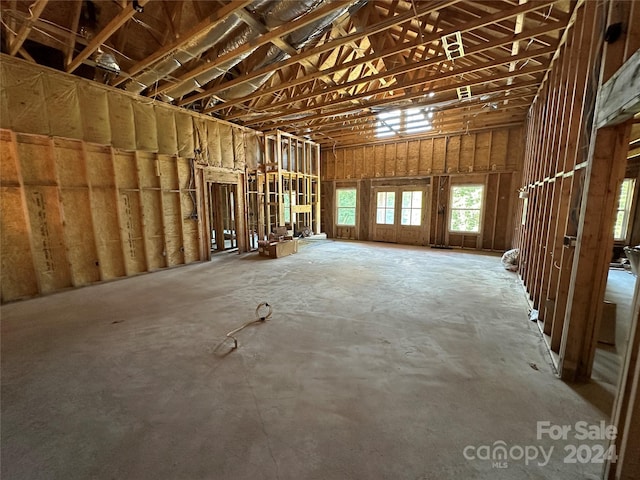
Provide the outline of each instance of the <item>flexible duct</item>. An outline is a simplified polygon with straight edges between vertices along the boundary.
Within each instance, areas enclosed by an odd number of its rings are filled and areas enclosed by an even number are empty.
[[[288,43],[296,50],[303,48],[314,40],[319,36],[338,18],[348,11],[354,13],[366,4],[369,0],[357,0],[319,20],[291,33],[287,39]],[[272,71],[258,77],[248,82],[229,88],[217,95],[217,97],[223,100],[231,100],[250,95],[259,89],[276,71]],[[266,54],[264,60],[256,66],[256,70],[290,57],[290,55],[273,46]],[[329,3],[329,0],[324,0],[322,4]],[[288,2],[281,2],[285,4]]]
[[[243,23],[236,15],[232,15],[217,26],[193,40],[188,46],[174,53],[157,64],[151,69],[125,84],[125,89],[132,92],[139,93],[149,86],[168,76],[179,68],[185,63],[196,58],[228,38],[221,48],[217,50],[216,57],[224,55],[258,37],[259,33]],[[292,20],[310,11],[317,6],[320,0],[308,0],[293,2],[279,2],[271,0],[257,0],[246,8],[262,18],[268,25],[277,26]],[[230,69],[250,56],[256,49],[251,50],[171,89],[166,92],[169,97],[180,97],[202,86],[226,73]]]

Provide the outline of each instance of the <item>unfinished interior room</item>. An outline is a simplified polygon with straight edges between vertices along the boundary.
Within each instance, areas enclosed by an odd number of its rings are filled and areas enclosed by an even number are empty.
[[[7,479],[424,480],[439,479],[640,480],[640,292],[640,1],[612,0],[1,0],[0,106],[1,408],[0,476]]]

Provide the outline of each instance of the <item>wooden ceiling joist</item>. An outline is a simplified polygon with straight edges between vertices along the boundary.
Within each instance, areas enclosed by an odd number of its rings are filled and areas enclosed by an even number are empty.
[[[66,70],[69,73],[73,72],[78,66],[92,54],[122,26],[129,20],[136,15],[137,11],[133,6],[133,4],[129,4],[115,17],[94,37],[90,41],[86,47],[67,65]],[[151,0],[139,0],[138,3],[139,7],[143,7]]]
[[[308,50],[304,50],[296,55],[275,64],[266,66],[251,73],[226,82],[206,90],[200,94],[194,95],[183,100],[179,105],[184,105],[205,98],[233,87],[253,80],[265,74],[275,70],[279,70],[288,66],[293,65],[309,57],[332,51],[337,48],[348,43],[360,40],[370,35],[384,30],[398,24],[405,22],[411,18],[411,15],[398,15],[367,27],[366,31],[357,32],[344,37],[339,38],[314,47]],[[427,15],[437,11],[449,5],[459,2],[460,0],[449,0],[426,5],[418,9],[419,15]]]
[[[433,65],[436,65],[446,60],[446,56],[442,55],[421,63],[411,63],[407,65],[349,82],[341,83],[339,87],[343,88],[360,85],[371,81],[388,77],[396,77],[402,74],[419,70],[423,70]],[[479,53],[504,45],[509,45],[516,41],[525,40],[535,35],[540,32],[546,32],[558,30],[562,28],[560,24],[556,22],[528,32],[482,44],[467,51],[466,59],[473,55]],[[325,95],[339,89],[330,87],[318,92],[309,94],[287,101],[276,102],[263,107],[263,111],[274,109],[313,97],[320,94]],[[420,81],[414,82],[410,80],[403,84],[398,85],[401,88],[405,88],[415,85],[420,85]],[[521,55],[517,55],[509,58],[512,63],[523,59],[534,58]],[[489,68],[503,63],[504,59],[500,61],[495,60],[487,66],[482,68]],[[423,78],[432,82],[450,77],[450,75],[443,75],[439,78]],[[549,49],[544,49],[534,56],[545,55],[552,52],[553,48]],[[473,68],[467,68],[466,71],[453,71],[452,74],[464,74],[473,70]],[[392,90],[396,86],[380,89],[375,93]],[[224,117],[229,120],[241,117],[241,114]]]
[[[499,20],[516,16],[519,14],[526,13],[537,8],[541,8],[551,3],[551,1],[524,4],[506,11],[495,14],[487,18],[478,19],[474,22],[470,22],[457,24],[435,34],[429,35],[418,41],[391,47],[385,51],[378,51],[371,54],[343,64],[339,64],[332,68],[320,73],[323,75],[330,75],[346,68],[351,68],[355,66],[360,65],[377,58],[383,58],[400,53],[420,45],[426,45],[432,42],[439,41],[440,37],[446,35],[454,33],[458,31],[467,32],[480,28]],[[267,95],[277,91],[278,86],[271,89],[261,90],[242,99],[233,100],[228,102],[205,109],[203,113],[209,113],[217,111],[228,105],[235,105],[250,99],[256,98],[262,94]],[[314,75],[301,79],[295,79],[282,85],[282,88],[286,88],[292,84],[296,84],[316,78],[319,75]],[[555,31],[563,27],[556,23],[550,31]],[[217,91],[222,91],[223,85],[217,87]],[[201,95],[197,95],[190,98],[197,98]]]
[[[22,25],[20,29],[16,34],[10,45],[9,55],[15,56],[18,52],[27,38],[33,26],[35,21],[37,21],[47,5],[48,0],[36,0],[36,2],[31,6],[29,8],[30,15],[26,22]]]
[[[183,34],[173,42],[157,50],[151,55],[144,59],[138,62],[128,70],[127,75],[130,76],[136,75],[146,68],[159,61],[173,52],[185,46],[195,38],[210,30],[235,13],[250,4],[252,0],[234,0],[217,10],[211,15]],[[125,81],[127,77],[120,77],[111,84],[116,86]]]

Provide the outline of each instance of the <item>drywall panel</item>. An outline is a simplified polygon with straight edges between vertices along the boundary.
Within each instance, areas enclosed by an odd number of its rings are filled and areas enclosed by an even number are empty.
[[[154,108],[156,121],[158,152],[163,154],[174,155],[178,155],[178,148],[177,129],[173,110],[156,106]]]
[[[45,75],[44,80],[44,84],[46,103],[46,114],[49,124],[49,131],[51,135],[79,139],[83,138],[83,131],[80,104],[75,82],[55,75]]]
[[[136,149],[136,135],[132,99],[126,96],[116,92],[108,92],[109,119],[111,128],[112,145],[116,148],[132,151]]]
[[[135,134],[136,146],[138,150],[158,152],[158,143],[157,126],[154,105],[151,103],[143,103],[139,101],[132,102],[133,108],[135,128]]]
[[[21,188],[17,187],[5,187],[3,178],[3,185],[0,189],[0,205],[2,213],[0,217],[0,241],[2,246],[0,250],[1,266],[1,301],[5,302],[25,297],[36,295],[38,291],[37,279],[32,258],[29,235],[29,227],[25,215],[26,207],[23,200]]]
[[[87,141],[105,145],[111,144],[111,125],[109,119],[109,111],[108,96],[105,90],[83,83],[78,83],[76,90],[78,95],[83,134],[82,138]]]

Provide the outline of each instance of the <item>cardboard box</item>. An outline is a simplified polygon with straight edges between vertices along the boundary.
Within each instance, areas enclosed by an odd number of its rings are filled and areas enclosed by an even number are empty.
[[[290,255],[297,252],[298,248],[297,239],[293,239],[291,240],[287,240],[276,242],[271,242],[267,245],[260,245],[258,250],[260,255],[269,257],[274,258],[279,258]]]

